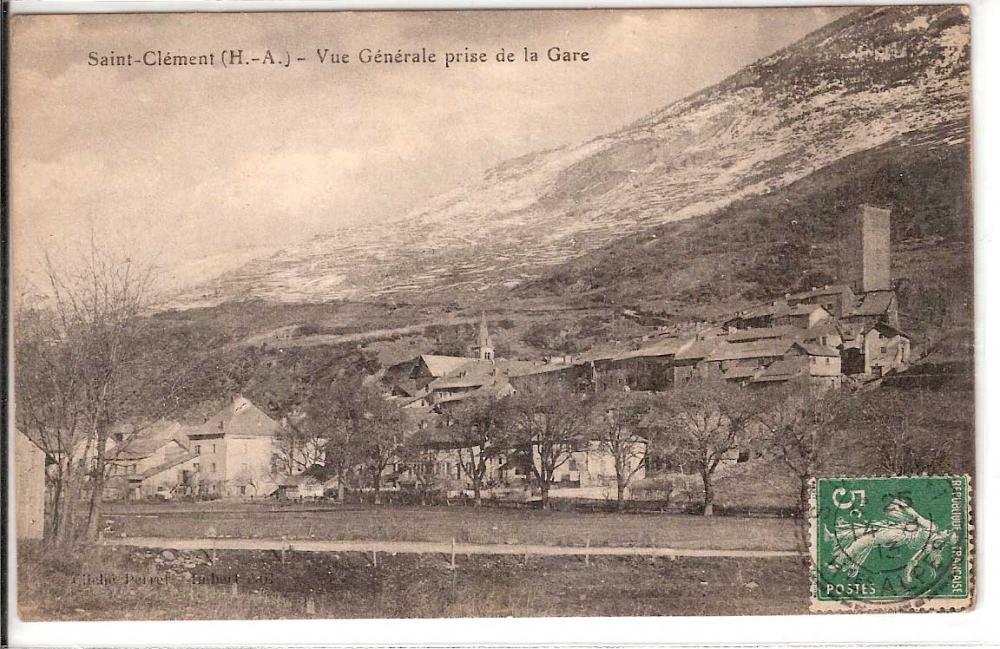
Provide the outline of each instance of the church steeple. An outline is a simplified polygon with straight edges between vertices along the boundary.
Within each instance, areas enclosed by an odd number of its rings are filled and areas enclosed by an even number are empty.
[[[494,347],[488,331],[484,310],[481,315],[479,330],[478,343],[477,347],[480,360],[494,360]]]

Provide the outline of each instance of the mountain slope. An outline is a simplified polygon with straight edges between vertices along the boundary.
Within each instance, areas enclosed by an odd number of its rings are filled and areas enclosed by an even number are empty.
[[[839,274],[838,246],[845,217],[854,215],[862,201],[892,210],[892,272],[905,314],[931,319],[963,314],[971,323],[972,283],[972,217],[969,149],[962,144],[943,145],[924,138],[902,137],[876,148],[850,155],[771,193],[742,199],[709,215],[659,225],[627,236],[547,271],[539,278],[522,284],[511,292],[518,298],[552,299],[571,294],[577,304],[633,306],[678,319],[711,319],[756,301],[768,300],[788,292],[845,280]],[[960,132],[968,124],[948,124],[941,128],[950,133]],[[911,323],[912,334],[926,327],[926,323]]]
[[[769,194],[851,155],[894,143],[917,142],[930,149],[966,142],[969,105],[969,24],[964,7],[922,7],[863,8],[829,25],[789,47],[751,65],[717,85],[675,103],[619,131],[582,143],[515,159],[488,171],[478,183],[456,189],[403,216],[317,237],[303,245],[248,264],[200,290],[200,294],[218,299],[252,296],[284,301],[314,301],[394,295],[453,296],[459,292],[525,285],[545,275],[548,269],[581,257],[627,235],[678,220],[719,212],[736,201]]]

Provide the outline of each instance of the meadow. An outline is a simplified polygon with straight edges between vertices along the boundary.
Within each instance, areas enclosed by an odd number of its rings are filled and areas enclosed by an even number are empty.
[[[281,506],[270,503],[209,503],[153,505],[117,505],[105,518],[106,536],[143,536],[191,538],[204,537],[396,541],[431,541],[488,544],[529,544],[585,546],[664,547],[691,549],[728,549],[775,550],[796,549],[797,519],[657,514],[577,513],[573,512],[476,508],[463,506],[403,507],[340,505],[322,503]]]
[[[592,557],[588,562],[572,557],[461,557],[453,571],[447,559],[439,554],[382,556],[375,565],[362,553],[289,553],[283,558],[274,551],[224,551],[182,573],[142,549],[91,547],[60,553],[34,543],[21,543],[18,550],[18,611],[23,620],[165,620],[200,619],[523,617],[787,614],[807,612],[808,582],[806,565],[798,558],[762,559],[731,559],[620,557]],[[149,582],[112,585],[94,583],[100,574]]]

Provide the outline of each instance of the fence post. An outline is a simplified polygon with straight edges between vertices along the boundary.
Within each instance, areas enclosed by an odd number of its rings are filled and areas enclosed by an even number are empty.
[[[373,549],[372,552],[372,562],[373,568],[377,568],[377,550]]]
[[[451,570],[455,571],[456,565],[456,544],[454,536],[451,542]]]
[[[589,566],[590,565],[589,556],[590,542],[589,538],[587,538],[585,548],[586,546],[585,555],[585,565]]]

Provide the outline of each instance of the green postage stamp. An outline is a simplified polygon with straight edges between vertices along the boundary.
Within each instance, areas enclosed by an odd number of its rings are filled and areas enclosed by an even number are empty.
[[[970,488],[968,476],[915,476],[909,477],[817,479],[814,490],[810,540],[812,555],[812,611],[968,610],[972,603]]]

